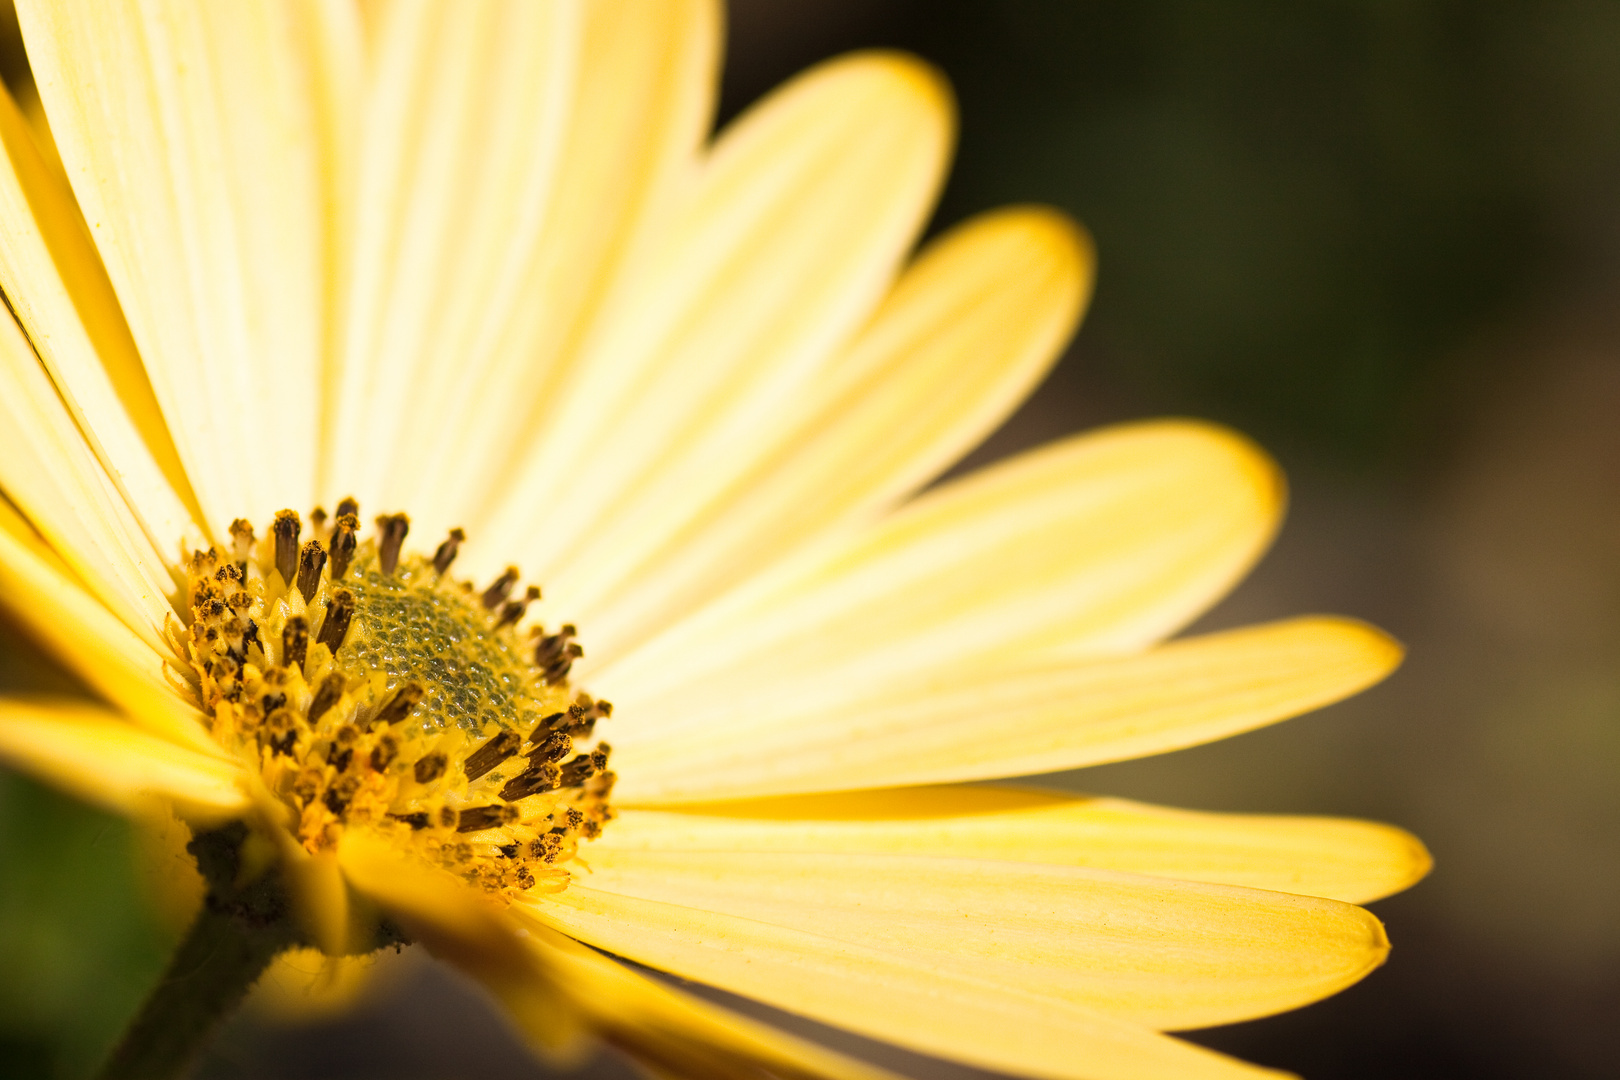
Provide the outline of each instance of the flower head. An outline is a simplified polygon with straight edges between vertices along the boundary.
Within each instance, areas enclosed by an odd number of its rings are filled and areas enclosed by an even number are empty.
[[[630,971],[608,953],[910,1047],[1012,1073],[1094,1079],[1264,1073],[1162,1033],[1292,1009],[1349,985],[1384,959],[1383,928],[1356,904],[1406,887],[1427,869],[1422,846],[1400,831],[1361,822],[1206,814],[976,784],[1177,749],[1294,716],[1375,683],[1399,662],[1394,642],[1349,619],[1309,618],[1166,642],[1242,576],[1272,538],[1284,500],[1275,467],[1241,436],[1193,421],[1132,424],[1074,438],[916,495],[1010,412],[1071,335],[1091,286],[1089,241],[1057,212],[1018,207],[973,218],[909,256],[948,160],[953,107],[939,75],[902,54],[855,54],[808,71],[707,142],[719,17],[704,0],[573,4],[124,3],[70,6],[18,4],[46,121],[0,99],[0,291],[0,601],[104,702],[0,701],[0,756],[128,814],[181,814],[211,893],[186,950],[238,935],[246,980],[281,949],[311,943],[336,956],[415,939],[485,980],[539,1044],[561,1054],[591,1031],[675,1075],[878,1075]],[[120,1053],[137,1054],[162,1008],[151,1004]]]

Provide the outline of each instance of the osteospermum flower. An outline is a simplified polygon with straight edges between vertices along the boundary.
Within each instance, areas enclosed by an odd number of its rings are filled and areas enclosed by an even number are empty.
[[[1381,963],[1388,944],[1361,903],[1407,886],[1427,868],[1422,846],[1397,829],[1350,821],[1208,814],[976,784],[1176,749],[1277,721],[1353,693],[1391,671],[1400,650],[1378,631],[1344,619],[1307,618],[1166,642],[1241,577],[1272,537],[1283,503],[1277,470],[1239,435],[1192,421],[1131,424],[1071,439],[915,494],[1005,417],[1062,349],[1090,290],[1088,241],[1056,212],[1022,207],[975,217],[908,257],[947,163],[953,109],[938,75],[901,54],[858,54],[812,69],[708,141],[719,22],[712,2],[437,4],[20,2],[20,20],[49,128],[0,100],[0,290],[0,587],[7,610],[103,700],[0,702],[0,755],[88,799],[138,816],[180,814],[209,895],[173,966],[116,1052],[109,1074],[174,1072],[275,954],[309,944],[340,957],[416,939],[486,982],[540,1046],[566,1056],[594,1032],[669,1075],[877,1076],[876,1071],[690,997],[611,958],[626,959],[923,1052],[1022,1075],[1092,1078],[1257,1076],[1265,1072],[1162,1033],[1276,1013],[1334,993]]]

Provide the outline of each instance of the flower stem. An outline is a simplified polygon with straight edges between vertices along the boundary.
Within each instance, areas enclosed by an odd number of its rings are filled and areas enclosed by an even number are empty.
[[[103,1080],[171,1080],[184,1072],[218,1024],[232,1012],[275,956],[294,943],[285,924],[251,927],[233,913],[205,904],[160,979],[98,1075]]]

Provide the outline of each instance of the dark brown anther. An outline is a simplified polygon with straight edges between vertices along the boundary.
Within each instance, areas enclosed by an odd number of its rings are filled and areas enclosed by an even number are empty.
[[[433,560],[433,565],[437,574],[442,576],[448,569],[456,557],[461,543],[465,542],[466,536],[464,531],[460,527],[451,529],[446,540],[438,547]]]
[[[572,748],[572,739],[566,734],[558,732],[552,734],[526,755],[530,763],[531,767],[561,761]]]
[[[345,681],[342,676],[334,673],[326,676],[321,682],[314,695],[308,711],[309,720],[312,724],[339,702],[345,688]]]
[[[560,779],[562,787],[575,787],[582,784],[600,769],[593,754],[581,753],[562,765]]]
[[[478,780],[508,758],[514,755],[522,742],[522,737],[517,733],[509,730],[499,732],[465,758],[463,769],[469,782]]]
[[[275,556],[276,568],[281,574],[284,583],[292,583],[298,564],[298,542],[301,526],[298,514],[288,508],[276,513],[272,528],[275,545]]]
[[[496,850],[505,858],[510,859],[514,859],[519,856],[520,846],[516,841],[505,845],[498,846]]]
[[[318,636],[318,643],[326,645],[335,655],[341,646],[346,635],[354,612],[354,596],[348,589],[338,589],[333,593],[327,608],[327,612]]]
[[[372,726],[389,725],[403,721],[421,700],[424,695],[424,690],[419,684],[412,682],[401,686],[385,701],[372,720]]]
[[[282,636],[282,663],[287,666],[302,669],[307,654],[308,640],[308,623],[303,616],[292,616],[285,625]]]
[[[448,763],[446,754],[436,752],[426,755],[414,763],[413,776],[417,782],[423,784],[430,783],[443,775],[446,770]]]
[[[232,522],[229,530],[232,540],[233,553],[244,580],[246,576],[246,568],[254,541],[254,531],[251,523],[244,519],[239,518]]]
[[[485,591],[482,596],[483,606],[487,609],[493,610],[506,599],[519,576],[519,569],[514,566],[509,566]]]
[[[522,599],[508,602],[502,606],[501,613],[497,621],[497,628],[512,625],[519,621],[525,614],[529,605],[540,598],[541,591],[538,586],[528,586]]]
[[[535,665],[542,669],[544,680],[549,686],[565,681],[573,662],[584,655],[582,646],[571,639],[578,634],[574,624],[565,624],[557,634],[542,636],[535,650],[534,659]]]
[[[567,713],[562,712],[556,712],[546,716],[539,721],[529,739],[537,744],[542,743],[549,734],[565,726]]]
[[[501,799],[508,802],[514,802],[534,794],[555,790],[560,786],[560,770],[556,764],[548,762],[531,767],[505,784],[499,793]]]
[[[269,737],[268,744],[272,751],[278,755],[291,756],[297,743],[299,732],[298,718],[290,709],[282,708],[270,714],[265,721],[265,730]]]
[[[356,534],[358,527],[358,518],[352,514],[343,514],[336,519],[330,543],[330,554],[331,558],[330,577],[332,581],[338,581],[344,577],[351,562],[357,546]]]
[[[376,520],[376,525],[379,531],[378,550],[378,560],[383,572],[390,575],[394,573],[398,563],[401,548],[409,529],[409,520],[406,514],[398,513],[391,515],[381,515]]]
[[[582,646],[576,642],[569,642],[565,647],[561,656],[547,665],[543,673],[544,682],[548,685],[558,685],[566,681],[571,669],[572,663],[584,655]]]
[[[391,735],[385,734],[373,749],[368,759],[371,770],[378,772],[385,772],[398,755],[398,741]]]
[[[318,540],[312,540],[304,545],[301,553],[297,581],[297,587],[306,604],[311,604],[319,587],[320,577],[327,561],[327,554]]]
[[[405,814],[387,814],[388,817],[406,824],[414,831],[418,831],[427,827],[430,823],[430,817],[425,811]]]
[[[326,536],[325,527],[328,519],[325,510],[317,505],[311,512],[309,518],[313,536],[319,540]]]
[[[354,516],[358,519],[359,504],[356,499],[351,496],[341,500],[336,507],[335,516],[340,518],[345,515],[350,515]]]
[[[460,811],[457,826],[457,832],[462,833],[480,831],[506,824],[515,819],[516,814],[513,808],[497,805],[467,808]]]

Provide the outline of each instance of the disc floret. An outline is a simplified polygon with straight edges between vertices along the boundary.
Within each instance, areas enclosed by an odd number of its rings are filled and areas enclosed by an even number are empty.
[[[379,517],[373,534],[361,538],[354,500],[344,500],[331,520],[319,509],[311,514],[313,536],[302,542],[300,517],[290,509],[279,512],[262,540],[245,520],[233,523],[229,556],[214,548],[193,553],[186,570],[190,625],[174,636],[186,660],[186,686],[210,718],[212,735],[256,772],[296,841],[312,853],[335,849],[345,829],[370,829],[493,892],[562,889],[580,840],[594,838],[611,817],[607,744],[595,741],[595,727],[613,707],[569,686],[571,662],[582,654],[573,627],[520,629],[538,587],[516,590],[520,574],[511,567],[482,591],[448,573],[465,534],[455,529],[430,559],[403,550],[410,523],[403,513]]]

